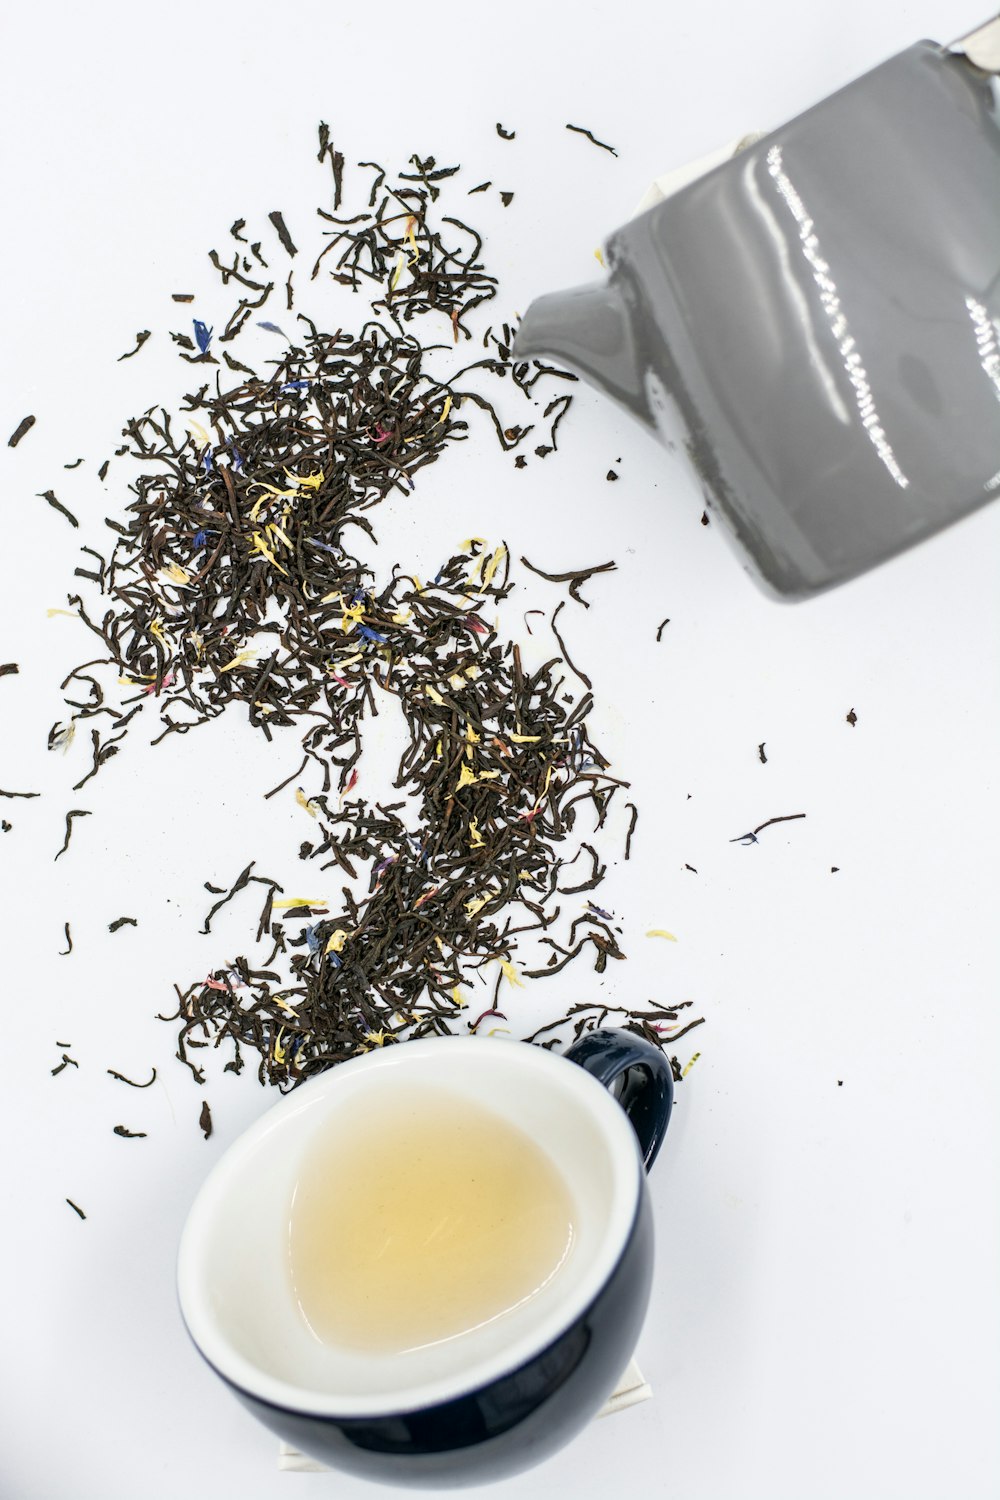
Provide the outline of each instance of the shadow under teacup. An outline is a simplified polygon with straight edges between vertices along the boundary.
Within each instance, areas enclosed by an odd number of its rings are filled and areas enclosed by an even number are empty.
[[[659,1148],[673,1100],[671,1065],[657,1049],[631,1033],[609,1030],[588,1034],[562,1057],[532,1045],[485,1039],[431,1038],[374,1051],[308,1081],[275,1105],[224,1154],[197,1195],[181,1239],[177,1280],[183,1320],[204,1359],[268,1428],[325,1464],[380,1482],[435,1487],[469,1485],[508,1476],[549,1457],[600,1410],[631,1357],[647,1307],[653,1268],[653,1228],[644,1172]],[[437,1167],[421,1146],[423,1118],[454,1121],[450,1139],[494,1121],[492,1143],[462,1187],[448,1182],[449,1151]],[[548,1234],[558,1231],[559,1253],[522,1290],[496,1301],[505,1278],[514,1277],[536,1221],[525,1217],[533,1182]],[[332,1255],[344,1255],[340,1279],[327,1288],[324,1327],[305,1294],[301,1240],[329,1233]],[[482,1272],[452,1254],[468,1216],[485,1252]],[[430,1213],[440,1195],[461,1192],[429,1236],[413,1227],[422,1200]],[[423,1332],[399,1336],[380,1314],[393,1305],[415,1313]],[[378,1165],[393,1159],[379,1120],[393,1119],[403,1166],[394,1175]],[[496,1165],[508,1141],[518,1142],[513,1186]],[[346,1188],[365,1181],[368,1162],[385,1192]],[[455,1309],[485,1298],[478,1312],[456,1322]],[[400,1109],[411,1110],[409,1126],[400,1131]],[[454,1277],[454,1299],[440,1271]]]

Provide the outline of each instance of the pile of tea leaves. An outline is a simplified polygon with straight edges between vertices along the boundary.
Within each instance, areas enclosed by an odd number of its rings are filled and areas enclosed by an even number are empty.
[[[264,895],[254,942],[271,950],[253,961],[242,955],[177,992],[178,1054],[201,1083],[206,1074],[190,1051],[229,1043],[231,1071],[255,1054],[260,1079],[284,1087],[361,1052],[409,1037],[477,1030],[501,1014],[502,986],[553,975],[585,956],[599,973],[624,956],[612,915],[590,900],[606,873],[597,844],[626,787],[590,738],[591,680],[569,661],[553,616],[558,652],[533,671],[498,629],[497,610],[513,588],[508,548],[470,538],[425,583],[397,567],[383,584],[352,548],[376,540],[374,510],[396,492],[411,493],[417,473],[470,434],[468,415],[486,414],[504,451],[518,450],[534,427],[504,420],[480,384],[492,380],[508,397],[540,406],[538,383],[556,383],[557,394],[543,404],[541,457],[557,451],[559,426],[571,404],[565,371],[510,359],[511,326],[484,330],[484,355],[452,373],[435,357],[470,339],[469,315],[497,295],[476,231],[437,205],[459,169],[414,157],[395,183],[374,163],[360,163],[363,200],[356,214],[341,214],[346,164],[322,125],[318,157],[331,168],[331,206],[318,210],[327,241],[310,274],[371,295],[358,331],[327,330],[294,308],[295,289],[288,273],[282,326],[253,318],[276,289],[260,245],[234,223],[232,257],[209,256],[237,303],[221,334],[194,319],[193,335],[174,333],[182,357],[212,377],[189,394],[176,415],[155,407],[125,424],[125,448],[139,469],[125,515],[106,519],[116,544],[82,575],[101,593],[97,608],[74,593],[69,602],[101,642],[101,655],[78,666],[63,685],[72,717],[49,733],[53,749],[84,725],[90,730],[92,765],[79,787],[117,754],[135,716],[149,708],[162,720],[156,742],[190,731],[239,704],[266,739],[299,731],[303,761],[268,797],[306,776],[320,782],[315,793],[295,792],[316,827],[300,858],[346,879],[336,907],[296,897],[248,865],[208,916],[253,883]],[[399,800],[372,801],[355,793],[365,738],[381,709],[402,714],[408,739],[394,780]],[[662,1046],[685,1032],[679,1006],[620,1012],[586,1004],[536,1030],[550,1047],[611,1017]],[[282,343],[262,372],[236,358],[230,347],[252,320]],[[285,255],[299,253],[282,215],[269,215]],[[606,563],[566,575],[575,589]],[[469,1003],[486,980],[489,1006]],[[530,933],[536,958],[518,962]]]

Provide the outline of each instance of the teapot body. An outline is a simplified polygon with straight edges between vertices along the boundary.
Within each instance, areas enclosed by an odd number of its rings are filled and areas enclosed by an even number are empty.
[[[599,294],[583,289],[560,310],[558,295],[530,306],[514,349],[516,358],[544,350],[604,387],[667,442],[684,446],[713,509],[727,521],[748,569],[778,596],[801,599],[858,574],[975,510],[1000,490],[1000,117],[995,77],[933,43],[923,42],[896,56],[683,188],[612,235],[604,251],[610,278]]]

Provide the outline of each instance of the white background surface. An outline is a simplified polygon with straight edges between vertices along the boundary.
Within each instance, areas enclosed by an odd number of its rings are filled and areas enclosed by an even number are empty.
[[[203,253],[227,246],[231,220],[283,209],[294,234],[323,196],[313,130],[324,117],[350,161],[432,152],[517,193],[506,212],[491,194],[471,200],[508,313],[541,291],[591,278],[593,246],[626,216],[652,177],[752,128],[770,127],[921,35],[947,40],[983,18],[973,4],[708,7],[504,4],[501,8],[243,4],[20,8],[6,18],[1,99],[4,164],[2,436],[29,410],[39,422],[14,454],[3,448],[0,659],[21,662],[21,676],[0,682],[0,784],[46,794],[0,807],[15,827],[2,838],[4,1188],[0,1489],[6,1500],[217,1500],[376,1494],[353,1480],[277,1473],[275,1444],[197,1361],[178,1322],[171,1276],[184,1211],[211,1161],[269,1101],[251,1076],[210,1086],[216,1133],[206,1144],[195,1127],[201,1098],[153,1013],[171,1008],[172,989],[245,947],[250,917],[234,904],[214,939],[199,936],[207,879],[226,884],[249,858],[287,862],[305,831],[301,810],[260,797],[298,762],[295,744],[259,744],[238,717],[149,751],[136,742],[78,795],[87,746],[45,756],[61,676],[85,654],[83,627],[44,610],[63,603],[80,540],[93,540],[126,496],[95,478],[125,416],[180,388],[165,330],[184,326],[170,292],[198,291],[197,316],[226,317]],[[624,914],[628,953],[602,991],[620,999],[693,1000],[709,1024],[679,1044],[682,1060],[700,1047],[652,1185],[660,1239],[654,1300],[638,1354],[655,1400],[593,1427],[550,1465],[502,1487],[513,1498],[641,1492],[687,1500],[945,1500],[993,1497],[1000,1486],[996,922],[1000,507],[818,603],[780,607],[746,582],[685,472],[598,396],[581,388],[559,457],[516,474],[485,432],[420,477],[415,497],[378,522],[390,553],[423,568],[469,532],[498,537],[551,569],[617,558],[619,573],[591,584],[592,610],[563,613],[571,649],[596,680],[595,732],[643,811],[632,862],[616,866],[602,901]],[[599,991],[580,966],[524,1002],[541,1016]],[[138,1095],[107,1078],[108,1066],[141,1077],[155,1061],[162,1082]],[[33,495],[50,486],[82,516],[79,534]],[[746,849],[729,840],[772,815],[802,811]],[[616,160],[562,129],[568,119],[617,144]],[[91,808],[56,866],[66,806]],[[550,608],[559,591],[527,577],[522,604]],[[134,361],[114,362],[146,326],[155,337]],[[65,1039],[81,1067],[49,1077]],[[125,912],[141,923],[109,937],[105,924]],[[114,1138],[117,1122],[150,1132],[143,1142]],[[676,946],[642,938],[653,925],[678,934]],[[77,946],[59,958],[67,918]]]

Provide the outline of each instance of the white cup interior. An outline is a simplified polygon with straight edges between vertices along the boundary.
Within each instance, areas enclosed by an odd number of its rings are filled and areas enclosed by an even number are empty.
[[[497,1039],[439,1039],[411,1042],[365,1055],[316,1078],[279,1102],[233,1145],[206,1180],[193,1206],[181,1242],[178,1275],[181,1308],[191,1335],[209,1361],[228,1379],[265,1400],[300,1411],[348,1416],[414,1409],[476,1387],[516,1367],[555,1338],[597,1294],[623,1250],[637,1207],[643,1168],[631,1126],[610,1094],[581,1068],[539,1048]],[[566,1267],[525,1304],[463,1336],[402,1353],[370,1354],[320,1341],[305,1320],[295,1298],[287,1259],[290,1201],[304,1152],[320,1131],[350,1117],[351,1103],[411,1083],[438,1088],[505,1118],[529,1136],[555,1166],[573,1199],[575,1243]]]

